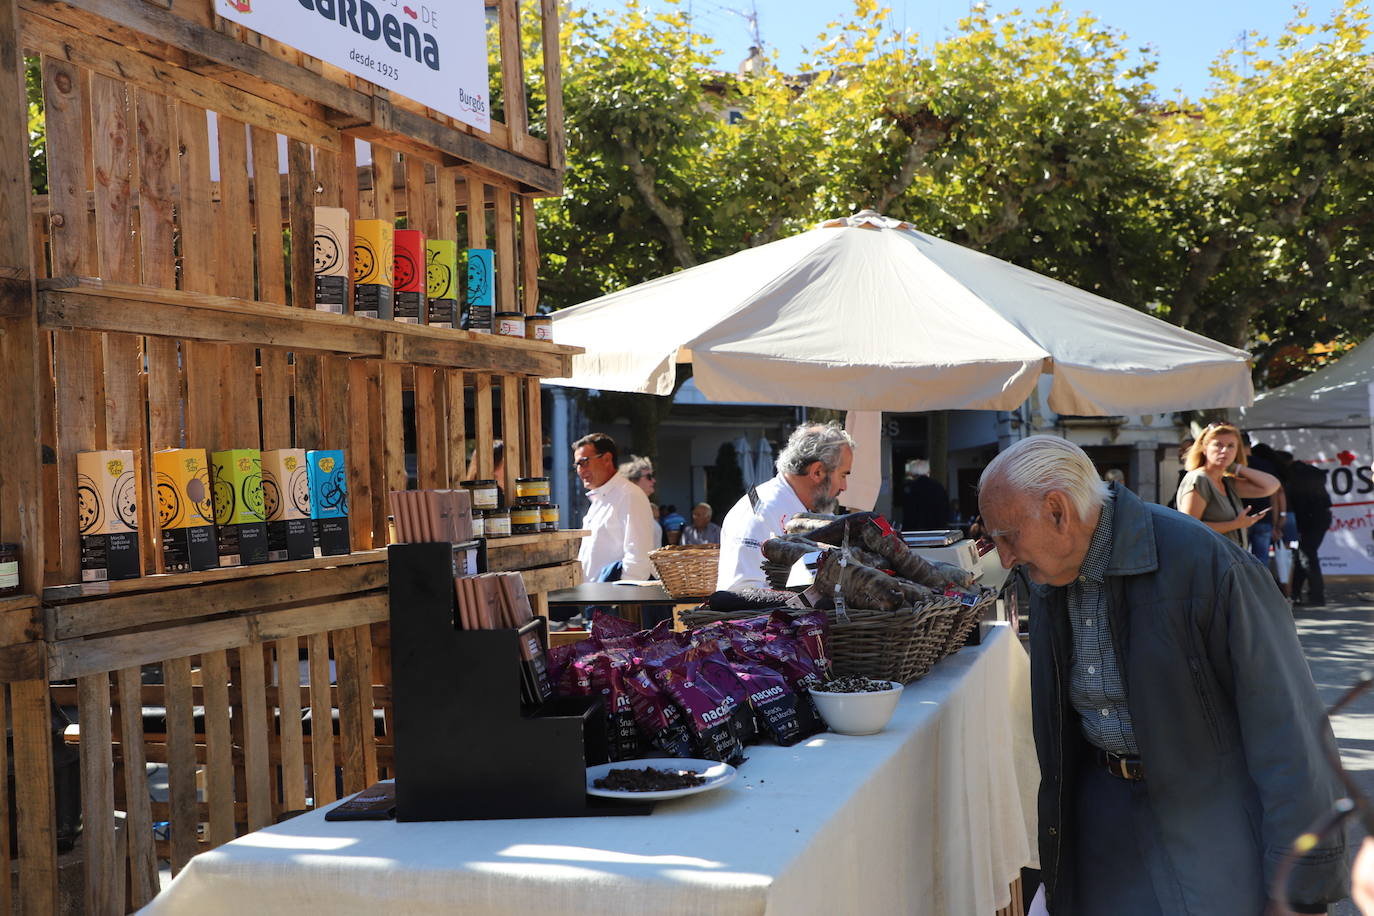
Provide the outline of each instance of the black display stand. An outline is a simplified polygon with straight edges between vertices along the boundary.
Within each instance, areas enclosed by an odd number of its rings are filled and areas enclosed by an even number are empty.
[[[588,697],[554,699],[536,708],[521,704],[521,667],[517,629],[461,630],[456,626],[455,545],[444,543],[393,544],[388,550],[393,684],[393,729],[396,782],[396,815],[398,821],[421,821],[650,814],[653,803],[606,802],[586,795],[585,766],[605,761],[606,737],[600,698]]]

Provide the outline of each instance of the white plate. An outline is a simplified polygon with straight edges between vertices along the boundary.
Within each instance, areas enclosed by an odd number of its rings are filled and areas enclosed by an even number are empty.
[[[687,758],[646,758],[591,766],[586,769],[586,794],[604,798],[638,800],[665,800],[717,789],[731,782],[737,773],[733,766],[710,760]],[[594,781],[604,777],[613,769],[641,769],[646,767],[693,772],[704,777],[706,781],[696,786],[670,790],[645,791],[611,790],[593,787]]]

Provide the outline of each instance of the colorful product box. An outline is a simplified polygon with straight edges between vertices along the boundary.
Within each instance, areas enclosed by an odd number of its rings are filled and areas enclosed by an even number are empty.
[[[458,287],[457,262],[457,242],[449,240],[432,240],[426,240],[426,291],[428,303],[428,325],[435,327],[453,328],[457,326],[456,320]]]
[[[393,269],[394,253],[394,224],[388,220],[372,219],[359,219],[354,222],[353,253],[353,270],[355,283],[354,300],[354,315],[391,320],[394,309]]]
[[[205,449],[174,449],[157,450],[154,455],[155,483],[165,572],[189,572],[215,568],[220,565],[214,523],[214,511],[210,468]]]
[[[138,478],[132,450],[109,450],[77,453],[77,518],[81,545],[80,562],[82,583],[94,583],[138,577],[141,573],[137,526],[137,509],[139,498]]]
[[[348,210],[336,207],[314,207],[315,232],[313,248],[315,303],[316,310],[339,314],[348,312],[348,279],[350,243]]]
[[[268,545],[262,479],[261,452],[256,449],[232,449],[214,452],[211,457],[215,520],[218,530],[219,566],[226,567],[261,564],[268,561]]]
[[[393,266],[394,294],[394,320],[406,323],[419,324],[426,315],[425,239],[422,231],[406,229],[394,231],[395,245]]]
[[[320,556],[344,555],[351,552],[348,518],[348,494],[344,452],[340,450],[311,450],[306,453],[310,494],[310,513],[315,522],[315,532]]]
[[[270,561],[308,559],[314,557],[314,535],[310,512],[310,488],[308,476],[306,453],[305,449],[279,449],[262,452],[262,460],[264,504],[268,529],[268,552]]]
[[[465,291],[466,306],[465,329],[479,333],[492,333],[492,320],[494,301],[494,250],[471,248],[467,250],[467,279]]]

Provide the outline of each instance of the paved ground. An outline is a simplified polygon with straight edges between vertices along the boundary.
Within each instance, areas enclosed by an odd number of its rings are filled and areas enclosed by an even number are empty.
[[[1357,585],[1333,583],[1328,589],[1328,605],[1322,608],[1297,607],[1294,612],[1299,634],[1306,651],[1315,681],[1324,700],[1330,705],[1366,671],[1374,670],[1374,581]],[[1374,799],[1374,689],[1363,694],[1332,721],[1344,764],[1362,790]],[[1357,916],[1357,910],[1348,900],[1331,909],[1332,916]],[[1365,832],[1357,826],[1351,833],[1352,849],[1357,847]]]

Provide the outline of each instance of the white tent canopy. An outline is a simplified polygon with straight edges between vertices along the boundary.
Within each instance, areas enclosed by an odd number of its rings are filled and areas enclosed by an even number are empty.
[[[1253,406],[1242,411],[1242,424],[1249,430],[1333,427],[1367,427],[1371,418],[1370,384],[1374,382],[1374,337],[1370,337],[1331,366],[1286,385],[1257,395]]]
[[[1025,400],[1043,371],[1054,374],[1048,406],[1061,414],[1107,415],[1248,404],[1253,396],[1246,354],[1114,302],[867,212],[554,313],[554,339],[588,351],[573,359],[573,377],[556,382],[580,387],[671,394],[678,362],[692,362],[696,385],[714,401],[751,401],[868,410],[1012,409]]]

